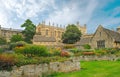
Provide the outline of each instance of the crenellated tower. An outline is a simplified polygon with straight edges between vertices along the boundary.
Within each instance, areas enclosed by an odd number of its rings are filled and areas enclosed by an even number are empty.
[[[78,21],[76,24],[80,31],[81,31],[82,35],[88,34],[87,33],[87,28],[85,23],[84,26],[81,26]]]

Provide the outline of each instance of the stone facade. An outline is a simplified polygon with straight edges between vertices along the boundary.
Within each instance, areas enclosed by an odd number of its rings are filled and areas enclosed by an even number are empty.
[[[15,29],[9,28],[4,28],[0,26],[0,37],[4,38],[8,41],[6,42],[10,42],[10,38],[14,35],[19,34],[21,34],[22,30]]]
[[[81,37],[81,40],[76,44],[80,46],[81,46],[85,44],[87,44],[91,45],[92,48],[120,48],[120,33],[118,32],[119,30],[118,28],[117,31],[110,30],[105,28],[100,25],[97,29],[95,33],[91,35],[86,35]]]
[[[33,44],[42,45],[55,45],[62,44],[61,41],[62,43],[61,37],[62,39],[62,35],[65,31],[65,26],[63,29],[62,26],[58,27],[58,25],[56,26],[55,27],[53,23],[52,26],[49,22],[49,25],[46,25],[45,22],[43,22],[37,26],[36,29],[36,33],[34,37],[33,38]],[[82,26],[79,25],[79,23],[77,23],[77,26],[83,35],[87,34],[86,33],[86,25]],[[51,41],[49,40],[50,41],[47,40],[48,38],[52,40]],[[53,42],[52,39],[55,39]],[[41,37],[42,37],[44,38],[40,38]],[[44,39],[44,42],[43,40]]]
[[[93,48],[120,48],[120,34],[118,32],[114,31],[104,28],[100,25],[94,34],[91,40],[90,44],[92,47]]]
[[[45,62],[45,64],[33,65],[27,65],[19,67],[13,67],[13,70],[9,72],[7,71],[0,71],[0,77],[41,77],[45,74],[49,74],[53,72],[68,72],[73,71],[80,70],[80,61],[75,59],[72,59],[67,61],[61,62],[51,62],[50,64],[46,64]]]

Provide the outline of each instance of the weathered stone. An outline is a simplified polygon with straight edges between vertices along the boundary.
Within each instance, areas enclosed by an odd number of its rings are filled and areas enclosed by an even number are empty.
[[[33,65],[27,65],[19,67],[16,67],[14,66],[12,71],[8,72],[9,71],[0,71],[0,77],[42,77],[43,73],[44,75],[49,74],[53,72],[68,72],[76,70],[80,70],[80,64],[79,60],[74,60],[70,59],[72,60],[61,62],[51,62],[50,64],[46,64],[45,62],[45,64]]]

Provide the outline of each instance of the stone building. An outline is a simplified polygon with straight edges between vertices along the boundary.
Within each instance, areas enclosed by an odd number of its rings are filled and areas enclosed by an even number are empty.
[[[100,25],[97,29],[95,33],[93,35],[85,37],[80,38],[82,39],[76,44],[78,45],[79,44],[81,46],[85,44],[87,44],[91,45],[92,48],[120,48],[120,28],[117,28],[117,31],[110,30],[105,28]]]
[[[5,38],[7,42],[10,42],[10,40],[12,36],[17,34],[21,34],[22,30],[15,29],[9,28],[4,28],[0,26],[0,36],[1,38]]]
[[[33,44],[40,45],[62,45],[61,41],[62,43],[62,38],[61,40],[62,36],[62,35],[65,31],[65,27],[63,28],[60,24],[60,27],[57,26],[59,25],[55,26],[53,22],[52,26],[49,21],[49,25],[46,25],[45,22],[43,22],[37,26],[36,29],[36,33],[33,38]],[[84,36],[85,33],[86,35],[86,25],[84,26],[80,26],[78,22],[77,25],[77,26]]]

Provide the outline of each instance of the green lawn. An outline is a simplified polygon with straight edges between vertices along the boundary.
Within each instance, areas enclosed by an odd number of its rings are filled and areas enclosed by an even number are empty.
[[[66,73],[60,73],[55,76],[52,77],[120,77],[120,61],[114,61],[116,62],[112,61],[90,61],[88,62],[81,62],[81,67],[83,68],[79,71],[72,72]]]

